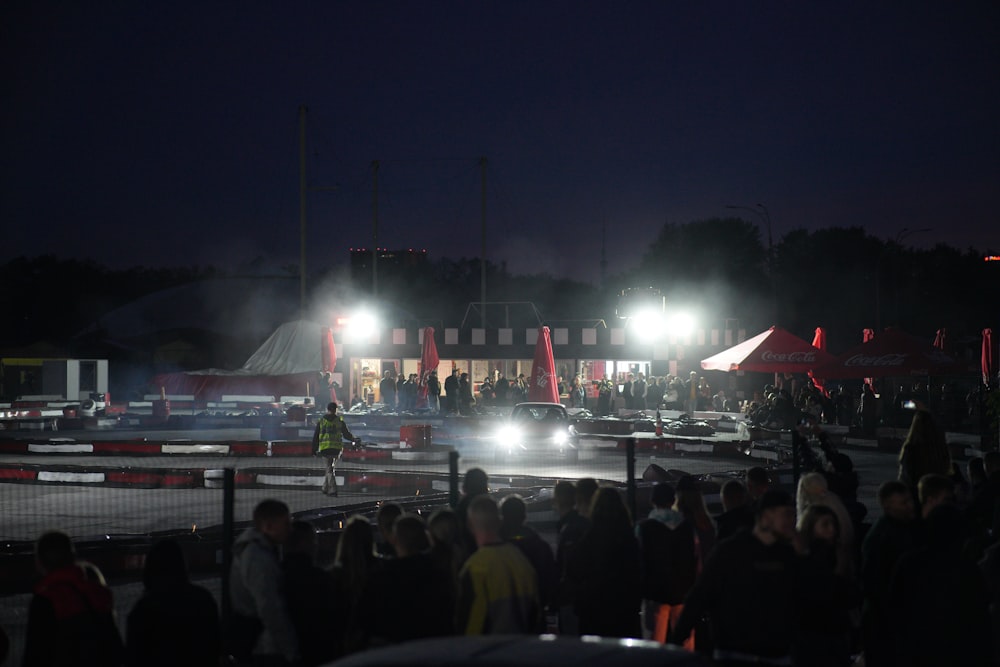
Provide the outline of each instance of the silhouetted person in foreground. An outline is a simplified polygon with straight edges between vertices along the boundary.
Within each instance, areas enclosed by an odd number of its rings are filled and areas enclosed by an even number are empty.
[[[65,533],[50,532],[42,535],[35,544],[36,567],[43,577],[35,586],[29,609],[23,665],[29,667],[95,666],[104,667],[122,664],[123,645],[114,620],[112,595],[97,567],[77,561],[72,542]]]
[[[285,579],[285,593],[290,617],[299,639],[302,666],[319,665],[339,657],[341,645],[329,639],[331,629],[342,625],[346,620],[337,599],[333,576],[315,564],[317,548],[316,530],[308,521],[293,521],[289,538],[284,545],[282,567]]]
[[[148,667],[186,665],[194,667],[214,667],[218,665],[221,653],[221,635],[218,606],[212,594],[206,589],[190,582],[182,549],[175,539],[166,539],[155,543],[147,555],[143,574],[144,592],[127,617],[126,640],[126,665]]]

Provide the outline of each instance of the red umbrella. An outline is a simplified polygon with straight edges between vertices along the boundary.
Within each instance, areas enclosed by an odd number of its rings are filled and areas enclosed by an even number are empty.
[[[863,331],[863,343],[866,343],[870,341],[874,338],[874,330],[870,328],[865,328]],[[864,377],[864,383],[868,385],[873,385],[874,378],[870,377]]]
[[[423,331],[423,342],[420,365],[421,372],[419,382],[417,407],[427,407],[428,403],[427,398],[428,391],[427,387],[427,383],[431,373],[437,370],[439,363],[439,358],[434,339],[434,327],[426,327]]]
[[[889,328],[872,339],[840,355],[832,362],[816,368],[815,373],[825,378],[869,378],[908,375],[925,375],[958,374],[966,370],[962,365],[946,355],[939,349],[898,329]]]
[[[982,331],[982,348],[981,363],[983,382],[987,389],[990,389],[993,373],[992,333],[992,328],[987,328]]]
[[[337,359],[333,336],[331,328],[324,326],[321,330],[321,357],[322,371],[325,373],[334,373]],[[329,389],[330,401],[337,401],[335,390],[331,382]]]
[[[812,344],[816,349],[826,352],[826,335],[825,330],[821,327],[816,327],[814,337]],[[815,387],[820,390],[825,397],[829,398],[829,392],[825,388],[823,380],[813,375],[811,371],[810,371],[809,375]]]
[[[937,330],[934,341],[933,346],[943,351],[944,351],[945,347],[946,333],[946,328],[942,328]]]
[[[530,385],[528,393],[528,400],[542,402],[559,402],[558,390],[549,327],[543,326],[539,331],[532,368]]]
[[[702,368],[707,370],[771,372],[778,373],[806,373],[815,367],[832,360],[832,356],[777,326],[771,328],[744,342],[701,361]]]

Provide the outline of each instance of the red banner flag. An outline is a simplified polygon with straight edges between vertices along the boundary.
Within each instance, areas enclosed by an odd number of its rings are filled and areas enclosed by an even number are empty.
[[[551,402],[558,403],[559,399],[549,327],[544,326],[539,329],[532,369],[528,397],[528,401],[539,402]]]
[[[417,403],[416,407],[420,408],[424,408],[428,407],[428,392],[427,383],[431,373],[437,370],[439,363],[439,356],[436,347],[434,336],[435,331],[433,327],[425,327],[423,331],[423,343],[420,364],[420,372]]]

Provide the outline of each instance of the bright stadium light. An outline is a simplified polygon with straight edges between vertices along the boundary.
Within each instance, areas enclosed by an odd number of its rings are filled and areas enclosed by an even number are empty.
[[[684,338],[693,333],[695,326],[695,320],[693,316],[688,313],[675,313],[666,318],[665,328],[668,335],[678,338]]]
[[[378,325],[378,320],[373,312],[366,310],[362,310],[355,313],[345,321],[345,335],[354,340],[364,340],[371,337],[376,332]]]

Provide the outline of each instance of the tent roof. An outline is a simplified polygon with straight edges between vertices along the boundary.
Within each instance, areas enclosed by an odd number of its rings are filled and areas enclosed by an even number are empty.
[[[804,373],[833,359],[832,355],[815,348],[808,342],[776,326],[771,328],[737,345],[701,361],[701,365],[704,370]]]
[[[899,376],[906,375],[936,375],[959,374],[969,371],[966,366],[958,362],[930,343],[895,328],[890,328],[878,334],[871,340],[854,347],[814,370],[816,375],[825,379]]]

